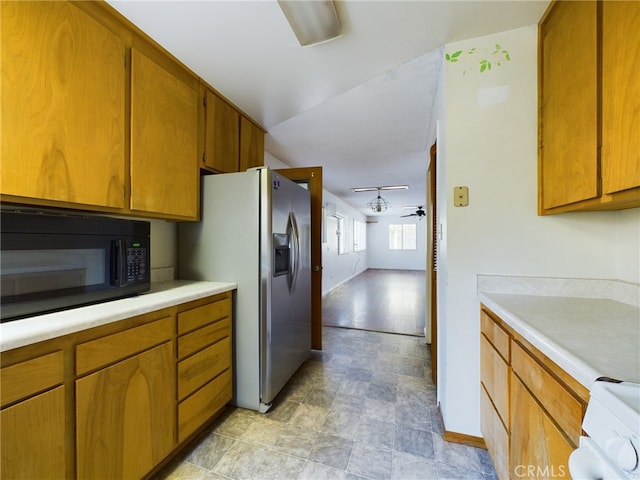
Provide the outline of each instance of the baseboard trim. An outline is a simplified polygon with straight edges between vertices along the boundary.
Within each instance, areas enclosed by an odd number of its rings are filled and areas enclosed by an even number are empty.
[[[331,287],[326,291],[323,291],[322,296],[323,299],[335,290],[344,284],[352,280],[358,276],[359,275],[365,272],[367,269],[360,271],[344,279],[337,284]]]
[[[483,438],[454,432],[445,431],[443,434],[443,439],[448,442],[458,443],[479,448],[486,449],[486,446]]]
[[[445,430],[444,426],[444,422],[439,402],[437,407],[439,418],[440,423],[442,427],[443,433],[443,440],[448,442],[457,443],[479,448],[486,449],[486,445],[483,438],[465,434]]]

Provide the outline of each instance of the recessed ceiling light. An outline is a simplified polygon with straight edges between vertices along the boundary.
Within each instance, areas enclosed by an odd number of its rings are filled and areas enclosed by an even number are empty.
[[[327,0],[320,1],[316,0],[278,0],[278,3],[297,38],[300,44],[304,46],[325,42],[336,38],[341,35],[341,27],[333,1]]]

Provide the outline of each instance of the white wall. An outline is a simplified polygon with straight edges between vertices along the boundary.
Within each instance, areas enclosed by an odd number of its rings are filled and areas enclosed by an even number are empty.
[[[331,205],[331,209],[325,207],[325,218],[323,238],[323,274],[322,287],[323,295],[326,295],[343,283],[363,272],[368,268],[367,250],[355,252],[353,250],[353,220],[356,219],[365,222],[367,218],[361,212],[332,194],[325,190],[323,194],[323,202],[324,206]],[[335,213],[345,217],[348,253],[338,255],[337,228],[337,219],[329,214],[335,204]],[[367,245],[370,239],[367,238]]]
[[[369,268],[384,269],[426,270],[426,243],[425,232],[428,224],[427,219],[417,220],[417,217],[410,217],[402,218],[394,216],[375,216],[373,221],[378,223],[371,223],[367,224],[367,236],[368,264]],[[390,224],[416,224],[417,240],[417,250],[390,250],[388,229]]]
[[[349,241],[349,252],[339,256],[337,252],[337,238],[336,234],[337,220],[329,215],[325,215],[324,225],[325,231],[322,237],[327,240],[322,243],[322,291],[324,296],[340,285],[367,269],[367,251],[353,252],[352,241]],[[323,190],[323,205],[331,204],[335,205],[336,212],[346,217],[345,224],[348,230],[348,238],[352,240],[353,219],[366,220],[364,215],[354,208],[326,190]],[[290,168],[287,164],[265,151],[265,165],[271,168]]]
[[[481,273],[494,274],[619,279],[640,283],[639,241],[640,211],[571,213],[541,217],[537,214],[537,26],[532,26],[503,33],[446,45],[445,52],[464,51],[459,63],[446,63],[446,112],[440,127],[439,160],[446,164],[446,172],[442,169],[440,210],[443,232],[438,285],[441,295],[438,300],[439,320],[443,325],[439,334],[440,398],[445,427],[449,431],[479,436],[479,303],[476,297],[476,274]],[[478,69],[481,58],[490,58],[496,44],[509,51],[511,59],[482,73]],[[453,187],[468,185],[470,201],[469,207],[453,207],[452,202]],[[473,57],[465,53],[476,47]]]
[[[152,269],[167,268],[175,268],[177,264],[177,223],[155,219],[144,219],[150,222],[151,256],[150,260]]]

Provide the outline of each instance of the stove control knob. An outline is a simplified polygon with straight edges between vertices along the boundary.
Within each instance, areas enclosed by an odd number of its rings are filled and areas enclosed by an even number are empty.
[[[616,437],[608,439],[605,443],[605,449],[607,454],[610,458],[614,459],[618,466],[624,470],[630,472],[636,469],[638,465],[638,454],[630,439],[625,437]]]

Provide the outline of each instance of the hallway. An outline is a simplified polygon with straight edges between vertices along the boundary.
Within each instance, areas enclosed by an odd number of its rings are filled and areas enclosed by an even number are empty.
[[[424,337],[426,310],[426,272],[422,270],[395,270],[369,269],[329,293],[323,300],[323,325],[391,333],[397,333]]]
[[[495,472],[486,450],[444,441],[436,401],[435,387],[430,380],[430,353],[422,338],[340,328],[324,327],[324,351],[315,351],[284,388],[270,411],[265,414],[229,406],[183,457],[168,466],[158,477],[173,480],[256,479],[310,480],[333,479],[357,480],[368,479],[428,480],[456,479],[495,480]]]
[[[411,480],[438,480],[451,479],[496,480],[495,471],[486,450],[444,441],[442,427],[436,401],[436,387],[431,381],[431,351],[421,336],[398,335],[348,328],[337,328],[324,325],[323,330],[323,351],[313,351],[309,360],[303,364],[277,397],[271,410],[265,414],[228,406],[209,429],[201,435],[183,455],[165,468],[157,477],[171,480],[261,479]],[[371,329],[384,327],[384,322],[366,322],[366,317],[381,319],[397,310],[400,316],[424,316],[418,295],[420,281],[405,281],[398,271],[374,271],[353,280],[371,278],[371,283],[355,281],[338,289],[326,305],[347,326],[360,326]],[[347,322],[351,316],[360,318],[359,322]],[[424,271],[410,276],[424,278]]]

